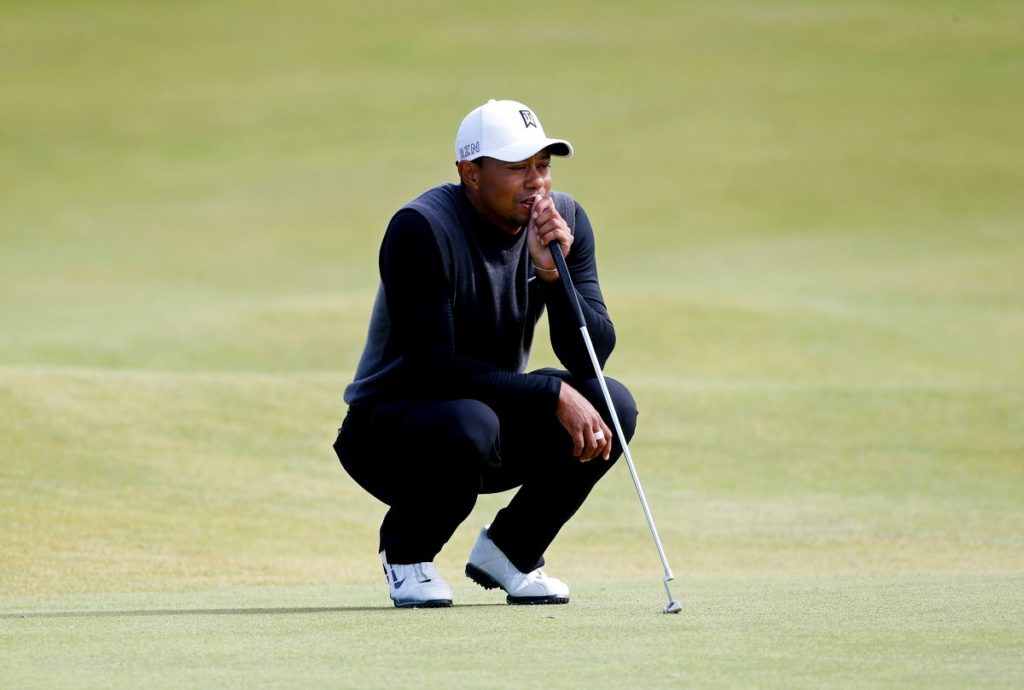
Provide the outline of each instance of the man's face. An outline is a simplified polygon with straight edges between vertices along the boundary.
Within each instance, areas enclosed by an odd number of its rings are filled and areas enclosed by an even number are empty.
[[[505,231],[513,234],[528,223],[535,195],[542,190],[546,196],[551,190],[551,156],[545,149],[530,158],[517,162],[506,162],[488,158],[477,159],[474,170],[469,167],[463,176],[470,199],[479,212],[487,219]],[[464,163],[460,165],[475,165]]]

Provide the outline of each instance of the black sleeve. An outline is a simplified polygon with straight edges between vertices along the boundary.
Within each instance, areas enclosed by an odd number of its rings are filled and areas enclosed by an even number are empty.
[[[573,241],[566,261],[572,281],[579,298],[589,334],[602,369],[614,348],[616,340],[614,327],[608,313],[599,284],[596,262],[594,233],[590,221],[582,207],[577,203],[575,207],[576,214]],[[585,346],[573,309],[560,281],[542,284],[542,293],[547,307],[552,347],[560,362],[575,376],[586,378],[596,376]]]
[[[510,404],[547,404],[554,411],[561,382],[556,378],[542,375],[524,374],[503,370],[486,363],[460,356],[455,351],[454,320],[450,286],[440,250],[427,221],[417,212],[405,209],[394,216],[385,234],[380,253],[380,271],[390,318],[394,343],[405,359],[410,385],[433,394],[489,400],[502,400]]]

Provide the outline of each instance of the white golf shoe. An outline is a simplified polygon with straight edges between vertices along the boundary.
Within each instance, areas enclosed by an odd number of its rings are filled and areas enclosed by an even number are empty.
[[[421,608],[448,607],[452,605],[452,589],[438,573],[432,561],[412,564],[390,564],[387,560],[386,553],[381,551],[380,556],[390,591],[390,597],[397,608]]]
[[[564,582],[546,575],[540,568],[525,574],[517,569],[487,535],[488,526],[484,526],[471,552],[465,571],[467,576],[485,589],[502,588],[507,594],[507,603],[512,604],[565,604],[569,602],[569,587]]]

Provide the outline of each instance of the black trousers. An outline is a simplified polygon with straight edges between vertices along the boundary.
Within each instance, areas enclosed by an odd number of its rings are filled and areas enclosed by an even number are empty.
[[[500,492],[519,487],[508,506],[499,511],[489,530],[490,537],[520,571],[529,572],[543,563],[543,554],[561,528],[578,510],[594,486],[621,454],[621,445],[614,439],[610,462],[598,457],[584,464],[572,455],[572,441],[550,408],[511,408],[500,400],[452,399],[446,400],[409,398],[391,401],[372,408],[351,408],[333,445],[344,468],[358,484],[389,507],[380,529],[380,550],[386,550],[391,563],[431,562],[473,509],[479,494]],[[638,410],[628,390],[616,380],[605,378],[628,443],[635,429]],[[561,378],[590,400],[615,433],[597,378],[578,381],[564,371],[547,369],[536,372]]]

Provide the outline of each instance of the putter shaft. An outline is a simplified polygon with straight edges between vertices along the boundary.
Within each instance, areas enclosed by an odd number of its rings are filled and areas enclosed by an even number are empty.
[[[576,315],[582,337],[605,400],[635,488],[640,501],[664,569],[665,576],[663,582],[669,602],[663,610],[666,613],[678,613],[682,608],[673,596],[669,583],[674,578],[658,533],[625,437],[590,336],[582,309],[559,244],[553,242],[549,247],[561,281]]]
[[[602,371],[587,327],[584,325],[579,328],[596,374],[626,461],[629,472],[646,518],[658,553],[664,569],[665,576],[663,581],[669,601],[669,607],[676,603],[669,584],[674,578],[670,567],[643,489],[629,450],[625,435],[623,431]]]

